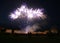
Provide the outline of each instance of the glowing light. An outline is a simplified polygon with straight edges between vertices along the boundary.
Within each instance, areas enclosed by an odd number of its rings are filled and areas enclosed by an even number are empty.
[[[13,19],[14,20],[20,18],[18,19],[23,19],[23,21],[25,17],[27,20],[26,22],[28,23],[33,21],[37,19],[37,20],[42,19],[44,20],[46,18],[46,14],[45,16],[44,13],[43,14],[42,9],[40,9],[28,8],[27,6],[23,5],[19,8],[17,8],[14,12],[9,15],[11,19]],[[33,32],[38,29],[42,27],[38,26],[38,24],[32,24],[32,26],[28,25],[24,28],[25,30],[24,31],[25,33],[32,32]]]
[[[10,17],[13,19],[21,18],[26,17],[29,19],[36,18],[43,18],[43,16],[45,16],[42,11],[41,9],[32,9],[34,8],[29,9],[27,6],[23,5],[19,8],[17,8],[15,12],[13,13],[15,14],[11,14]],[[24,15],[23,16],[23,14],[24,14]]]
[[[13,14],[12,15],[11,13],[10,18],[15,19],[17,19],[19,17]]]
[[[20,16],[21,15],[19,11],[17,10],[14,12],[16,16]]]
[[[30,14],[29,13],[28,18],[33,18],[33,16],[34,15]]]

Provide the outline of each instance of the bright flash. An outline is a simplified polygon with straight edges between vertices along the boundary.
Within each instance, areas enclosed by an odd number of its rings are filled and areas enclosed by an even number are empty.
[[[44,15],[44,12],[42,11],[43,9],[34,9],[34,8],[28,8],[27,6],[23,5],[20,8],[17,8],[15,11],[8,16],[12,19],[15,20],[15,19],[20,19],[22,22],[21,24],[23,24],[23,26],[20,27],[25,27],[23,30],[25,33],[33,32],[36,31],[37,29],[40,29],[41,27],[40,25],[44,25],[45,22],[44,23],[41,23],[41,24],[39,23],[39,21],[38,21],[38,25],[36,21],[40,19],[40,20],[44,20],[46,18],[46,15]],[[20,24],[20,21],[18,20],[19,22],[18,24]],[[27,24],[25,24],[25,21],[26,21]],[[25,27],[25,25],[28,25]],[[23,21],[24,19],[25,21]],[[31,25],[33,25],[31,26]],[[21,19],[22,19],[22,20]],[[27,20],[27,21],[26,20]],[[36,22],[36,23],[35,22]],[[40,25],[39,25],[40,24]]]
[[[45,16],[42,11],[41,9],[32,9],[34,8],[29,9],[27,6],[23,5],[19,8],[17,8],[15,12],[10,15],[10,16],[12,19],[23,18],[23,16],[28,18],[27,19],[37,18],[44,18],[45,17]],[[44,17],[43,17],[43,16],[44,16]]]
[[[19,17],[14,14],[12,14],[8,16],[10,16],[10,18],[15,19],[17,19]]]

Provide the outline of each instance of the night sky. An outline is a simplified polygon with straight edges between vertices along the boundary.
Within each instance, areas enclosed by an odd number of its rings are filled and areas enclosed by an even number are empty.
[[[17,27],[18,29],[17,25],[18,24],[16,24],[11,21],[10,20],[8,16],[11,12],[13,12],[16,8],[21,6],[21,4],[28,4],[26,5],[32,7],[36,8],[40,8],[40,7],[45,9],[45,11],[44,11],[47,15],[48,16],[47,21],[48,19],[48,24],[46,28],[48,27],[49,29],[51,26],[55,26],[59,27],[60,23],[60,19],[59,8],[58,2],[54,0],[55,1],[51,0],[46,0],[48,1],[44,0],[0,0],[0,26],[8,28],[12,28]]]

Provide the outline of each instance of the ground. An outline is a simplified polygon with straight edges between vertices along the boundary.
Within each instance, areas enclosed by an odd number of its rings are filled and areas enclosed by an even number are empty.
[[[60,41],[60,35],[58,34],[50,34],[44,35],[34,34],[36,35],[29,34],[25,35],[27,34],[10,34],[4,33],[0,33],[0,42],[9,42],[7,43],[12,42],[10,43],[15,42],[19,43],[18,42],[20,43],[21,42],[27,43],[25,42],[30,43],[41,43],[39,42],[44,43],[50,43],[48,42],[53,43],[51,42],[55,43],[60,42],[59,39]]]

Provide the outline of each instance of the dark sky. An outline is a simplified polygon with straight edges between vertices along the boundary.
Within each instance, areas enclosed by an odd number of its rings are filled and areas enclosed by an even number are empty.
[[[27,4],[28,6],[35,7],[35,8],[43,7],[46,10],[46,13],[48,15],[48,18],[47,18],[49,23],[48,25],[50,27],[50,26],[54,26],[54,25],[59,27],[60,24],[60,15],[59,12],[60,11],[59,8],[60,6],[59,6],[59,3],[58,3],[59,1],[55,1],[55,0],[47,0],[47,1],[46,0],[0,0],[0,26],[3,26],[3,27],[14,27],[15,26],[15,24],[12,24],[12,22],[10,21],[10,19],[8,18],[8,16],[12,11],[14,11],[17,7],[19,7],[21,4]],[[17,25],[17,24],[16,25]]]

